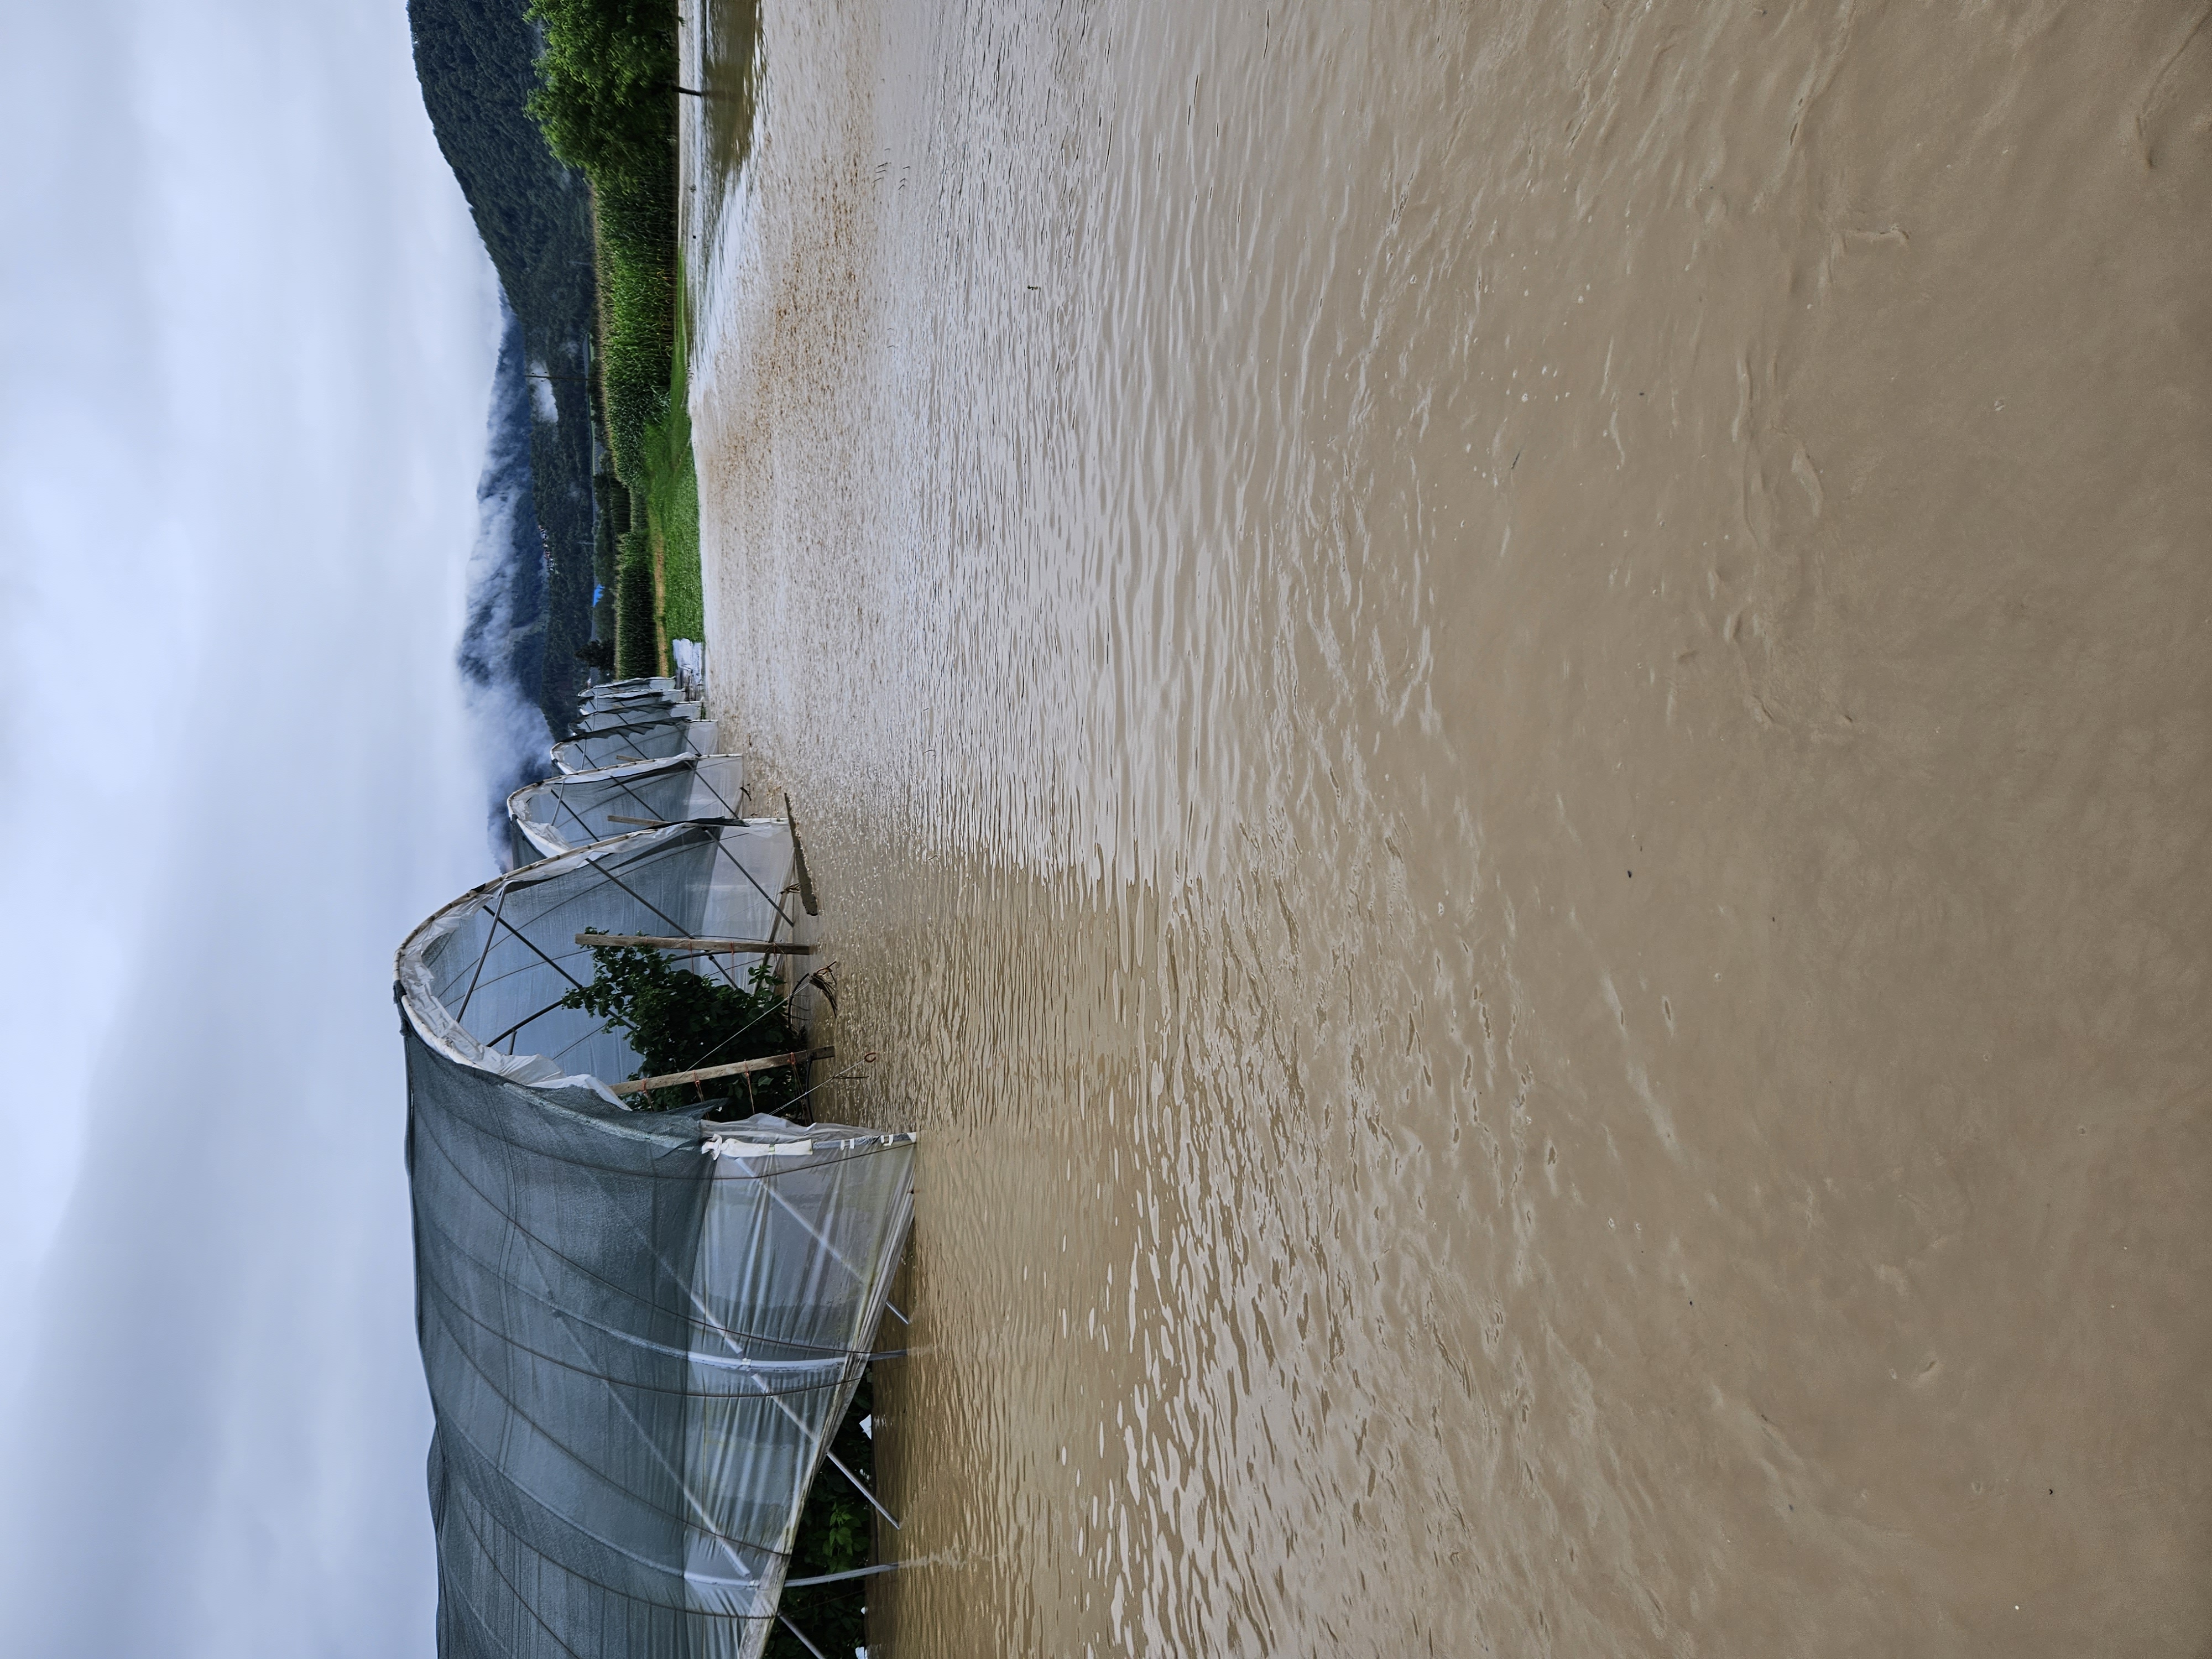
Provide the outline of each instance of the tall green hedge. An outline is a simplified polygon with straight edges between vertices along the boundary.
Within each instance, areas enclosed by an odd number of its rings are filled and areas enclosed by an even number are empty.
[[[620,538],[617,598],[617,633],[616,641],[617,675],[623,678],[659,673],[658,633],[655,617],[653,562],[647,532],[641,528],[629,532]]]
[[[606,403],[608,440],[618,472],[629,480],[642,476],[645,434],[666,412],[672,373],[676,320],[677,249],[673,152],[665,175],[645,179],[625,174],[603,183],[595,179],[603,344],[600,368]]]

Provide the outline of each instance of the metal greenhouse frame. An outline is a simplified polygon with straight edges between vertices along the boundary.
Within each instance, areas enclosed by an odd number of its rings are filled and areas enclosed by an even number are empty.
[[[450,902],[418,927],[398,952],[397,988],[406,1056],[420,1341],[436,1422],[428,1468],[441,1574],[438,1644],[441,1656],[754,1659],[775,1622],[801,1507],[871,1358],[911,1218],[915,1136],[769,1117],[711,1122],[705,1104],[668,1113],[631,1110],[623,1103],[638,1057],[622,1030],[561,1000],[592,976],[588,928],[684,953],[688,964],[718,976],[805,951],[788,822],[740,817],[741,765],[734,758],[673,753],[619,769],[595,767],[515,792],[517,845],[535,860]],[[586,715],[634,712],[690,739],[690,713],[666,684],[596,690]]]

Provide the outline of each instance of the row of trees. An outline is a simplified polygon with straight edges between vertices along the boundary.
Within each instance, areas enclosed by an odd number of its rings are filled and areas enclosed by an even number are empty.
[[[556,156],[586,174],[592,190],[601,331],[600,381],[605,393],[607,435],[617,473],[635,489],[641,471],[643,435],[666,411],[673,363],[678,270],[677,172],[677,9],[673,0],[533,0],[528,13],[545,32],[537,85],[526,104]]]

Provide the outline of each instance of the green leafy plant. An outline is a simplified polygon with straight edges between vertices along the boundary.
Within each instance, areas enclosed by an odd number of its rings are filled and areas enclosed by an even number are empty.
[[[869,1565],[873,1554],[874,1518],[866,1502],[825,1460],[804,1506],[793,1540],[788,1577],[804,1578],[849,1571]],[[785,1590],[781,1607],[824,1653],[846,1653],[866,1643],[865,1609],[872,1578]],[[831,1443],[835,1455],[873,1489],[877,1479],[872,1439],[859,1426],[873,1411],[872,1379],[864,1378]],[[780,1625],[764,1649],[765,1659],[807,1659],[806,1650]]]
[[[714,1065],[791,1052],[803,1044],[791,1021],[786,998],[765,963],[756,965],[744,985],[733,985],[716,974],[695,973],[661,951],[642,947],[608,947],[598,951],[594,980],[568,993],[561,1006],[590,1012],[623,1030],[643,1064],[632,1078],[660,1076]],[[730,1079],[652,1091],[635,1099],[637,1109],[665,1110],[726,1095],[744,1112],[776,1110],[805,1088],[799,1070],[778,1068]]]

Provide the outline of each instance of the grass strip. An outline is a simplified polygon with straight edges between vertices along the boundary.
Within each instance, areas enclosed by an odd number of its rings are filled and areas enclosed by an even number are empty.
[[[698,481],[688,410],[686,292],[679,277],[677,292],[674,350],[665,413],[644,435],[641,447],[644,469],[642,488],[659,580],[661,639],[703,640],[704,628]]]

